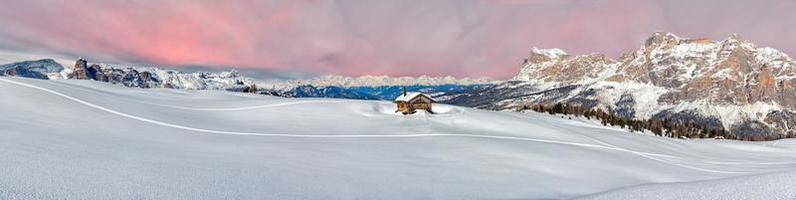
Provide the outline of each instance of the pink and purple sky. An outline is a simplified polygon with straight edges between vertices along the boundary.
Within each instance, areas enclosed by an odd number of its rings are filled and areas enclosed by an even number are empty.
[[[104,62],[129,62],[176,66],[198,65],[235,67],[324,74],[357,75],[417,75],[507,78],[516,74],[520,63],[533,46],[544,48],[560,48],[572,54],[603,53],[613,57],[638,46],[655,31],[667,31],[685,37],[721,40],[736,32],[759,46],[770,46],[788,53],[796,53],[796,1],[754,1],[710,0],[704,1],[682,0],[660,1],[630,0],[624,1],[602,0],[587,1],[565,0],[534,1],[512,0],[432,0],[406,0],[402,1],[374,0],[345,1],[303,0],[272,1],[264,0],[124,0],[3,0],[0,10],[0,48],[22,51],[45,51],[73,56],[81,56]]]

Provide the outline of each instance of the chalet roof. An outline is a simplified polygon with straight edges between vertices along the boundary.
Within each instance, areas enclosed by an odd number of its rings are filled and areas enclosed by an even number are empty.
[[[420,96],[424,96],[428,98],[433,100],[430,96],[419,92],[407,92],[406,95],[402,94],[393,101],[398,102],[400,101],[407,102],[411,100]]]

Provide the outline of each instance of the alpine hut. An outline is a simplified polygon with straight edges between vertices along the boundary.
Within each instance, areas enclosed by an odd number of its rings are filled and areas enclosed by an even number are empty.
[[[430,96],[419,92],[407,92],[404,87],[403,93],[393,101],[397,104],[397,108],[396,112],[400,112],[403,114],[412,114],[416,112],[416,110],[424,110],[429,113],[433,113],[432,110],[432,104],[434,101]]]

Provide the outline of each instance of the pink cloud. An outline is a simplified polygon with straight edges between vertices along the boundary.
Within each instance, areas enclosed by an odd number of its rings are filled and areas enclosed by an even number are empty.
[[[0,46],[62,52],[109,61],[143,62],[174,66],[195,64],[231,66],[352,75],[446,75],[478,77],[509,78],[517,72],[519,63],[532,46],[561,48],[575,54],[598,52],[614,57],[637,46],[654,31],[670,31],[683,36],[722,39],[733,33],[739,33],[762,46],[771,46],[787,52],[796,51],[796,40],[791,37],[796,31],[790,23],[796,16],[791,10],[796,7],[796,3],[788,1],[612,1],[525,1],[519,0],[439,1],[232,1],[188,0],[158,1],[114,1],[92,0],[75,1],[51,0],[11,0],[0,8]]]

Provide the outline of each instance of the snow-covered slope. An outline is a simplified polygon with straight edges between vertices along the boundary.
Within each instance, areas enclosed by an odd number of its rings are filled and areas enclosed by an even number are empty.
[[[130,88],[93,81],[77,80],[48,81],[0,76],[0,151],[0,199],[347,199],[528,199],[570,198],[644,184],[701,181],[796,170],[796,142],[790,139],[773,142],[754,142],[699,140],[679,140],[634,134],[577,120],[567,120],[544,114],[495,112],[438,104],[433,106],[437,114],[395,115],[393,103],[380,101],[313,99],[290,99],[230,92]],[[772,186],[760,185],[753,188],[736,188],[740,191],[766,189]]]

